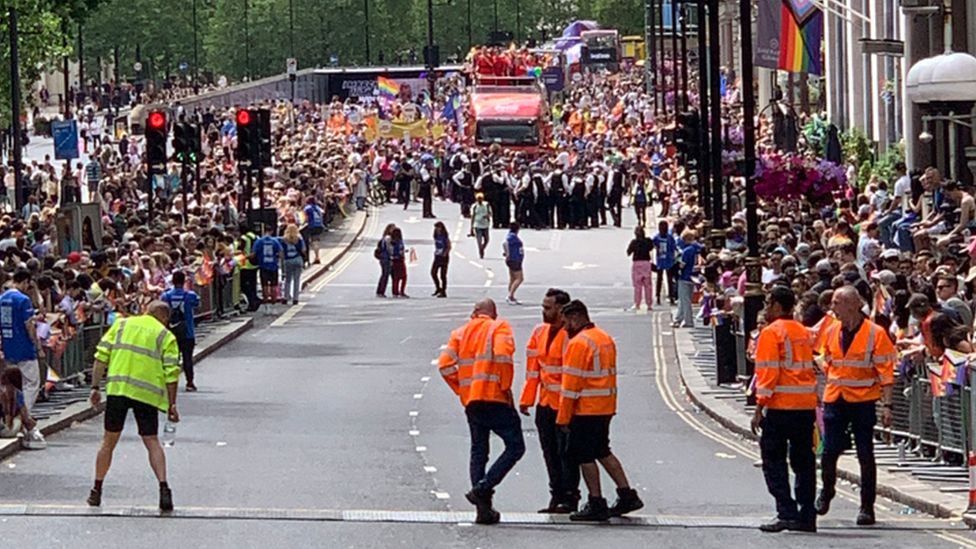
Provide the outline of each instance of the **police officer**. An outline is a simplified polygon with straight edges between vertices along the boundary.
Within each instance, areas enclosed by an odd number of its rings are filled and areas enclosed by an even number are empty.
[[[762,431],[760,443],[764,475],[769,492],[776,499],[777,517],[772,521],[759,527],[763,532],[778,532],[784,530],[816,532],[814,501],[816,486],[816,464],[812,441],[817,401],[816,382],[811,341],[806,327],[792,318],[796,299],[790,288],[776,285],[767,296],[765,311],[767,324],[758,337],[755,363],[757,406],[752,422],[752,433]],[[796,478],[795,500],[791,495],[787,461],[787,455]]]
[[[128,410],[133,410],[139,433],[148,452],[150,464],[160,485],[159,508],[163,511],[173,510],[172,493],[167,483],[165,454],[158,438],[158,409],[167,414],[168,420],[175,423],[180,419],[176,406],[178,380],[180,373],[179,350],[175,336],[167,329],[171,308],[163,301],[154,301],[149,304],[147,315],[118,319],[104,335],[96,348],[90,401],[93,406],[98,406],[102,400],[99,385],[107,370],[106,399],[103,440],[97,456],[94,486],[87,501],[90,506],[100,506],[103,482],[112,462],[112,455],[123,430]]]

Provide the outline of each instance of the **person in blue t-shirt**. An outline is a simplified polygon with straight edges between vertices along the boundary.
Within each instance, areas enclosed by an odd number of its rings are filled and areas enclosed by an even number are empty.
[[[6,366],[18,368],[23,375],[23,389],[25,397],[25,405],[29,411],[33,409],[40,387],[41,382],[37,351],[39,347],[35,324],[35,311],[31,299],[26,295],[31,283],[31,274],[26,270],[18,270],[13,277],[13,287],[0,294],[0,341]]]
[[[273,235],[273,228],[269,225],[264,228],[264,236],[256,240],[252,246],[252,254],[259,267],[261,283],[262,283],[263,302],[271,305],[276,302],[279,288],[279,269],[283,256],[283,247],[279,239]]]
[[[524,249],[523,244],[518,235],[520,227],[518,223],[514,222],[510,226],[510,230],[503,244],[503,254],[506,259],[506,264],[509,270],[509,278],[507,303],[512,304],[520,304],[515,297],[516,291],[524,280],[522,263],[524,259]]]
[[[443,222],[439,221],[435,223],[433,236],[435,248],[433,262],[431,270],[431,275],[435,285],[435,290],[432,295],[439,298],[446,298],[447,276],[450,255],[452,246],[447,229]]]
[[[314,253],[315,258],[313,264],[320,264],[320,243],[322,236],[326,230],[324,218],[324,210],[316,204],[314,197],[308,197],[306,205],[304,209],[309,237],[309,246]]]
[[[284,235],[281,241],[284,248],[284,270],[285,274],[284,293],[284,301],[291,301],[293,305],[298,305],[301,286],[301,274],[307,257],[307,253],[304,242],[301,238],[297,225],[289,224],[286,228]]]
[[[669,230],[668,222],[661,220],[659,224],[659,231],[652,239],[655,252],[655,260],[654,269],[657,273],[656,280],[656,303],[661,306],[661,294],[663,286],[663,278],[667,280],[669,302],[672,306],[676,303],[677,295],[677,269],[675,268],[677,251],[677,243],[675,238]]]
[[[200,298],[194,291],[185,289],[186,279],[185,273],[181,271],[175,271],[172,276],[173,288],[166,290],[161,296],[161,300],[167,303],[171,310],[169,324],[169,329],[176,338],[183,365],[183,369],[186,379],[186,391],[191,392],[198,391],[195,383],[193,357],[195,345],[195,333],[194,310],[200,303]]]
[[[692,297],[694,286],[692,275],[697,265],[704,246],[696,241],[697,235],[694,230],[686,230],[681,235],[682,241],[680,247],[680,259],[678,279],[678,313],[673,324],[674,327],[692,327],[694,323],[692,308]]]

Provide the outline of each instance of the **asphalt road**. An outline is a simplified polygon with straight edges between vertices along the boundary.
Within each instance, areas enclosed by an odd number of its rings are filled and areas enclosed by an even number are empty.
[[[818,534],[763,535],[754,527],[774,513],[751,443],[733,437],[692,409],[679,390],[667,307],[641,314],[624,311],[631,299],[629,260],[624,253],[631,230],[607,228],[585,231],[524,231],[526,282],[518,295],[524,306],[503,304],[507,274],[500,252],[504,231],[494,231],[487,258],[481,262],[454,205],[438,204],[434,207],[455,238],[447,299],[434,299],[429,275],[432,223],[419,219],[419,205],[407,212],[391,207],[372,217],[359,247],[279,319],[260,318],[257,327],[200,364],[197,394],[180,393],[181,422],[175,446],[166,451],[177,510],[171,517],[156,517],[156,486],[131,418],[105,485],[103,511],[93,513],[84,506],[100,435],[100,420],[86,422],[50,438],[48,451],[20,454],[0,465],[0,538],[16,547],[123,547],[140,538],[197,547],[611,547],[809,547],[976,546],[976,539],[957,523],[933,519],[883,499],[878,503],[879,527],[854,528],[856,491],[841,494]],[[465,321],[475,300],[487,295],[499,302],[500,315],[512,322],[519,351],[516,377],[521,381],[525,343],[533,326],[541,320],[540,300],[547,287],[562,287],[589,305],[595,322],[618,340],[619,411],[612,428],[612,446],[647,506],[632,519],[608,525],[573,525],[535,513],[548,499],[543,463],[531,418],[523,419],[528,452],[495,495],[504,523],[493,527],[472,526],[473,512],[466,500],[468,433],[461,406],[431,364],[453,328]],[[386,222],[397,222],[421,259],[409,269],[408,300],[374,298],[377,267],[371,248]]]

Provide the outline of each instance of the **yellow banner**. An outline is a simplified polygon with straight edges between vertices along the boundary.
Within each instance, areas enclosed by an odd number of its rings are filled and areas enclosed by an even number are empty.
[[[370,117],[366,122],[367,127],[364,133],[365,138],[369,141],[374,141],[378,138],[391,139],[404,139],[407,134],[414,139],[426,137],[428,134],[427,121],[422,119],[411,123],[400,121],[380,120],[375,117]]]

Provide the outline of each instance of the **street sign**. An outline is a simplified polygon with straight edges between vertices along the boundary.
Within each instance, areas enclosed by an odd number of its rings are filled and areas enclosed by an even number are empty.
[[[289,76],[295,76],[297,73],[297,59],[293,58],[286,58],[286,71]]]
[[[141,71],[143,67],[142,63],[140,62],[135,62],[133,65],[133,69],[137,72]]]
[[[178,67],[181,72],[185,72],[188,70],[189,66],[187,62],[181,62]]]
[[[582,74],[577,72],[573,74],[572,79],[574,83],[578,83],[582,81],[583,77],[582,78]]]
[[[54,143],[55,160],[69,160],[79,158],[78,134],[77,121],[73,120],[56,121],[52,122],[51,127]]]

